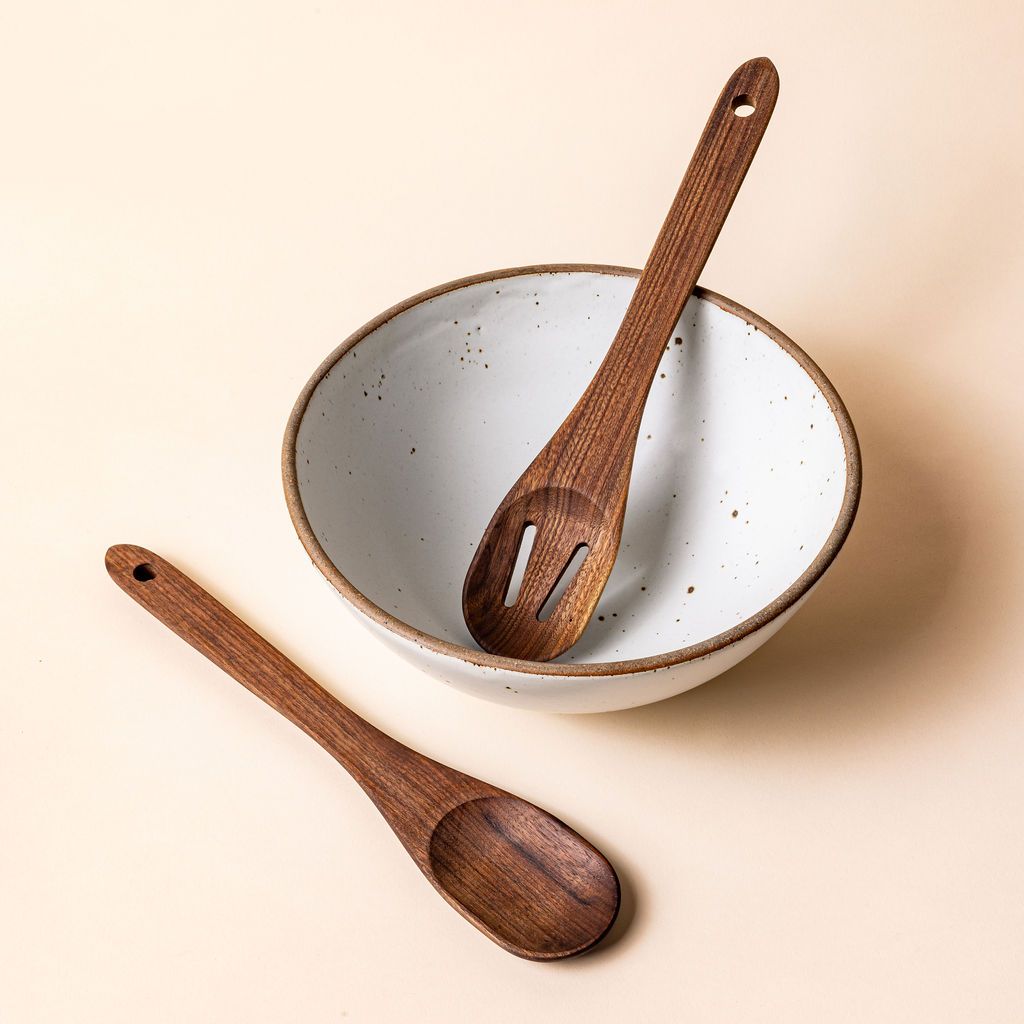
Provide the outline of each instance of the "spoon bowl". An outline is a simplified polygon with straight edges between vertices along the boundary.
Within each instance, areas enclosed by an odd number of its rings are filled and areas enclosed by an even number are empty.
[[[434,828],[429,845],[429,865],[434,883],[445,898],[495,942],[522,957],[533,960],[559,959],[584,953],[602,939],[614,921],[619,908],[620,890],[617,876],[605,857],[571,828],[536,806],[513,796],[489,796],[466,801],[449,811]]]

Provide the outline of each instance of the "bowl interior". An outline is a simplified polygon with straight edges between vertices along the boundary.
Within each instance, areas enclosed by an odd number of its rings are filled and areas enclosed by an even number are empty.
[[[299,500],[314,536],[345,579],[385,612],[434,637],[475,648],[460,611],[464,576],[483,529],[502,497],[568,412],[590,379],[616,332],[634,288],[635,276],[610,271],[531,272],[468,284],[426,299],[395,315],[345,350],[311,393],[296,436],[295,469]],[[846,451],[837,418],[823,391],[790,351],[715,296],[691,297],[656,376],[640,431],[620,555],[595,615],[579,643],[558,661],[595,663],[644,658],[696,644],[733,629],[779,597],[806,570],[836,527],[847,483]]]

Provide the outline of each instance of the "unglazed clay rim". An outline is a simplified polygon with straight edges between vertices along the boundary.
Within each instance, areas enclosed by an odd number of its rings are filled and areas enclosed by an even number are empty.
[[[282,465],[285,496],[292,522],[305,549],[320,572],[355,608],[382,626],[425,649],[481,667],[527,674],[588,678],[650,672],[701,659],[759,631],[796,604],[823,575],[843,545],[853,524],[860,497],[862,474],[860,450],[853,424],[845,405],[828,378],[801,348],[768,321],[724,296],[698,286],[694,293],[744,320],[769,337],[795,360],[823,393],[838,424],[845,451],[847,476],[842,505],[832,530],[820,551],[802,574],[774,600],[736,626],[699,643],[654,656],[611,662],[555,664],[498,656],[432,636],[394,616],[370,600],[341,573],[319,543],[306,516],[299,491],[296,462],[298,433],[308,404],[318,385],[343,355],[391,319],[423,302],[463,287],[515,277],[541,274],[586,273],[639,277],[639,269],[595,264],[547,264],[506,269],[462,278],[425,290],[391,307],[350,335],[321,363],[299,395],[288,422],[283,442]]]

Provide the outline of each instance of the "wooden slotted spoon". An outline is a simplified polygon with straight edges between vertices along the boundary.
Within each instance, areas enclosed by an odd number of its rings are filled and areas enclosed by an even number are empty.
[[[125,592],[188,643],[313,738],[347,770],[370,797],[424,875],[447,902],[496,943],[517,956],[536,961],[556,960],[587,952],[607,933],[618,913],[620,898],[619,880],[606,857],[567,825],[529,802],[438,763],[402,745],[349,710],[219,602],[171,564],[145,548],[123,544],[108,549],[105,563],[110,576]]]
[[[778,94],[778,75],[770,60],[758,57],[743,64],[730,78],[715,105],[611,347],[589,386],[558,430],[504,498],[487,527],[470,566],[463,589],[463,615],[473,638],[489,653],[545,662],[565,652],[579,639],[591,617],[613,567],[620,541],[632,465],[642,414],[658,363],[718,236],[766,128]],[[537,527],[533,544],[515,602],[506,604],[517,558],[527,526]],[[555,591],[582,554],[586,555],[560,597],[554,602]]]

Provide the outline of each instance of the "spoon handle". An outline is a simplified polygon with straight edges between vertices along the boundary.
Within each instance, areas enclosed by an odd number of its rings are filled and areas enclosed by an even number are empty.
[[[574,436],[618,438],[614,444],[589,446],[588,462],[603,448],[608,475],[594,474],[590,478],[595,497],[600,497],[604,484],[616,484],[623,446],[634,445],[649,389],[663,352],[704,267],[765,132],[777,99],[779,84],[776,69],[768,58],[756,58],[741,65],[728,80],[712,111],[675,198],[651,252],[616,337],[594,378],[558,433],[571,447]],[[626,458],[627,481],[632,458]]]
[[[562,822],[524,800],[426,758],[380,732],[344,706],[224,606],[174,566],[147,549],[132,545],[115,545],[106,552],[107,572],[126,593],[202,654],[299,727],[335,756],[369,795],[425,877],[452,907],[507,951],[530,960],[556,960],[586,952],[606,934],[617,914],[621,890],[613,868],[598,850]]]
[[[366,791],[415,859],[422,859],[423,846],[438,818],[461,800],[474,795],[491,795],[500,791],[415,752],[379,730],[352,712],[227,608],[169,562],[143,547],[123,544],[109,548],[105,561],[109,575],[125,592],[190,645],[314,739],[338,761]]]

